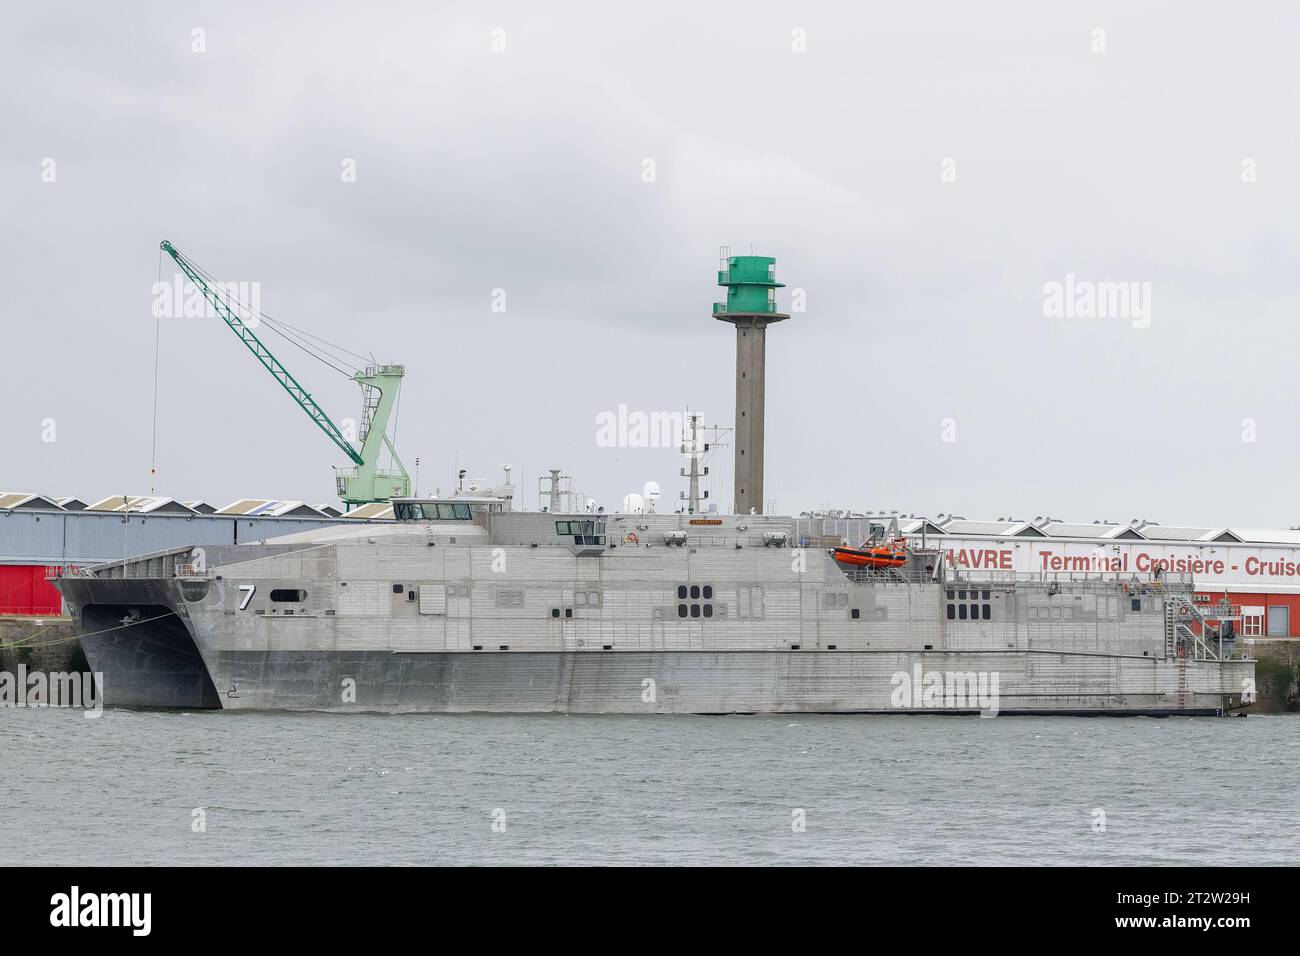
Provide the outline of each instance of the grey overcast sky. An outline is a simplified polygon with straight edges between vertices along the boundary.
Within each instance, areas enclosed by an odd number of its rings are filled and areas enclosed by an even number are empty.
[[[768,333],[767,494],[783,512],[821,506],[927,513],[1249,526],[1300,524],[1293,488],[1300,472],[1298,254],[1300,250],[1300,4],[1275,2],[1011,3],[169,3],[11,4],[0,24],[0,268],[7,292],[0,310],[0,489],[97,497],[150,490],[155,325],[150,302],[163,237],[221,279],[259,282],[266,313],[407,369],[396,442],[426,491],[450,487],[455,461],[493,481],[510,461],[532,507],[539,473],[560,466],[606,506],[653,478],[671,498],[682,486],[674,449],[598,448],[595,419],[602,411],[695,409],[715,423],[733,419],[734,332],[711,318],[719,245],[778,257],[778,278],[806,293],[806,310]],[[331,469],[345,460],[218,320],[162,320],[156,492],[222,504],[241,496],[332,501]],[[1074,280],[1150,283],[1149,320],[1046,316],[1044,286]],[[358,414],[357,386],[292,349],[282,356],[336,419]],[[506,290],[506,311],[491,311],[496,288]]]

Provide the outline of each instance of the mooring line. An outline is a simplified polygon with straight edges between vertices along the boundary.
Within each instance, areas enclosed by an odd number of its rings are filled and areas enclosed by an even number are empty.
[[[106,633],[158,620],[166,617],[175,615],[176,611],[169,611],[164,614],[150,618],[130,622],[112,627],[39,644],[27,644],[26,642],[39,635],[44,628],[39,629],[24,637],[12,642],[0,643],[0,649],[20,647],[24,649],[32,649],[52,646],[74,640]]]

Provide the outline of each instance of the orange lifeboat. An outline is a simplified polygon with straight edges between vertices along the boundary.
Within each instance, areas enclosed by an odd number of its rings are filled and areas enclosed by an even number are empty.
[[[907,561],[906,542],[900,538],[884,545],[856,548],[839,547],[832,550],[832,555],[838,563],[853,567],[872,569],[888,569],[904,567]]]

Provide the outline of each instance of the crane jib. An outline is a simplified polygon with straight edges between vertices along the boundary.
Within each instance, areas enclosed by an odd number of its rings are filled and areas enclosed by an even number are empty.
[[[365,460],[347,440],[337,425],[247,325],[207,283],[196,268],[165,239],[160,246],[177,264],[222,319],[239,337],[244,344],[327,436],[358,466],[365,466]]]

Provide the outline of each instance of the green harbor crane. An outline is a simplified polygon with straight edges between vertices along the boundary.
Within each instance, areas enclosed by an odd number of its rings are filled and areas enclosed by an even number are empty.
[[[359,451],[339,427],[258,337],[218,288],[221,284],[177,251],[169,241],[164,240],[159,247],[172,258],[221,319],[232,329],[248,349],[313,421],[356,466],[336,473],[336,486],[339,497],[348,507],[410,495],[410,480],[386,431],[405,370],[401,365],[369,365],[348,376],[362,388],[363,406],[357,439],[362,444]],[[380,452],[386,447],[394,464],[387,471],[379,468]],[[256,315],[259,321],[270,317]]]

